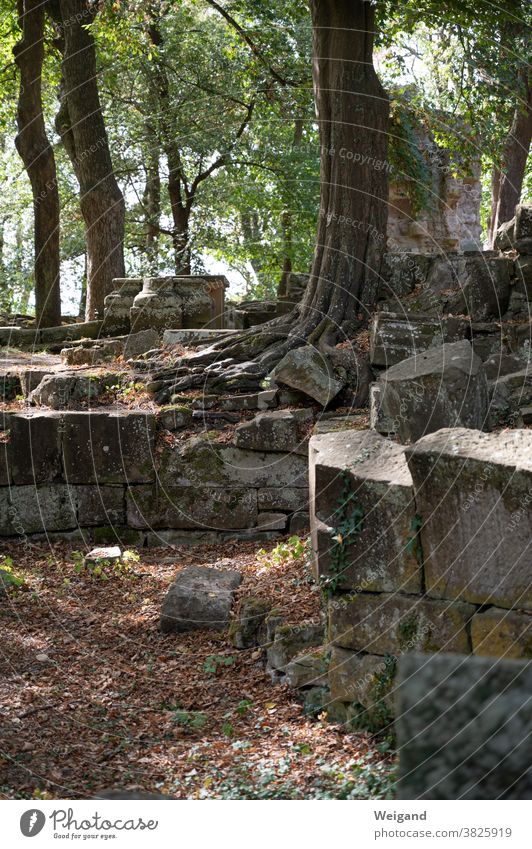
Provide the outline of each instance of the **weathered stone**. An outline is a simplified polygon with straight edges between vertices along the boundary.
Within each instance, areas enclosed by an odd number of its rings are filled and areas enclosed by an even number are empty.
[[[528,426],[532,424],[532,406],[528,406],[520,409],[520,414],[523,424]]]
[[[300,454],[268,453],[240,449],[227,444],[215,442],[209,432],[185,440],[178,448],[164,453],[160,461],[159,478],[164,486],[189,486],[208,485],[212,487],[240,487],[273,488],[277,487],[308,488],[308,463],[306,458]]]
[[[155,418],[153,414],[139,411],[130,411],[123,413],[92,411],[65,414],[63,426],[63,456],[65,479],[70,483],[124,483],[148,482],[155,479],[154,435],[155,429]]]
[[[257,525],[261,530],[285,530],[286,526],[287,518],[285,514],[281,513],[263,512],[265,513],[258,512]]]
[[[273,641],[268,648],[267,653],[268,666],[274,670],[284,672],[289,662],[295,657],[310,648],[317,647],[323,643],[324,633],[323,624],[310,622],[297,625],[278,625],[275,629]]]
[[[473,321],[481,321],[492,318],[499,318],[506,312],[510,295],[510,276],[512,269],[512,261],[504,257],[490,256],[484,252],[475,257],[471,257],[466,260],[464,277],[459,279],[466,306],[466,311]]]
[[[470,652],[470,644],[466,626],[474,611],[473,605],[458,602],[454,604],[417,597],[395,594],[360,594],[335,598],[329,601],[329,641],[333,645],[374,654],[397,655],[414,650],[429,651]]]
[[[126,525],[126,516],[124,486],[111,486],[81,485],[70,488],[74,494],[77,511],[78,522],[81,527],[88,527],[101,525],[122,526]]]
[[[258,491],[258,506],[259,510],[270,511],[276,511],[281,510],[289,512],[295,512],[308,507],[308,494],[304,489],[296,487],[285,487],[281,488],[263,488]]]
[[[193,329],[181,329],[177,330],[171,329],[165,330],[163,334],[163,344],[169,346],[178,345],[196,345],[199,343],[212,343],[228,337],[237,332],[235,329],[230,329],[197,328]]]
[[[411,478],[402,448],[371,430],[342,432],[312,437],[310,444],[310,493],[312,546],[314,554],[315,574],[331,588],[362,589],[368,591],[390,591],[419,592],[421,588],[420,552],[417,539],[418,525]]]
[[[496,248],[502,251],[507,251],[515,249],[515,216],[511,220],[502,224],[497,231],[495,239],[495,248]]]
[[[324,407],[340,392],[344,384],[335,378],[329,361],[323,354],[311,345],[307,345],[288,352],[276,367],[271,375],[273,379],[301,392],[314,399]]]
[[[29,370],[22,371],[20,376],[22,392],[26,399],[35,388],[39,385],[43,378],[51,374],[51,370],[33,369],[27,369]]]
[[[122,552],[119,546],[112,546],[110,547],[101,547],[95,548],[90,551],[84,556],[83,561],[86,566],[92,566],[99,565],[103,563],[116,562],[120,560],[122,555]]]
[[[515,261],[515,272],[516,280],[515,287],[517,290],[525,295],[528,301],[532,301],[532,256],[518,256]]]
[[[60,430],[61,416],[57,413],[43,412],[41,413],[17,413],[10,416],[10,438],[8,446],[8,459],[11,478],[14,485],[50,482],[60,477],[62,472],[60,438]]]
[[[500,352],[493,354],[485,361],[484,366],[488,381],[496,380],[502,377],[522,371],[524,364],[523,359],[515,354],[508,354]]]
[[[321,647],[312,651],[303,653],[298,655],[289,662],[285,668],[286,682],[290,687],[298,689],[307,687],[328,686],[328,673],[330,653],[327,647]]]
[[[278,391],[274,389],[272,390],[266,390],[250,395],[235,395],[219,399],[219,405],[221,409],[230,411],[251,410],[267,410],[276,407]]]
[[[488,401],[487,380],[481,360],[474,353],[468,340],[445,345],[406,360],[388,369],[382,377],[382,407],[387,417],[393,420],[394,431],[404,443],[414,442],[425,434],[434,432],[444,427],[457,427],[482,428],[487,426]]]
[[[53,409],[66,409],[71,402],[88,401],[96,399],[121,381],[118,374],[98,375],[59,372],[45,376],[40,384],[29,394],[29,399],[32,404],[51,407]]]
[[[259,413],[253,420],[240,424],[236,429],[234,442],[237,447],[259,451],[277,451],[307,453],[307,447],[305,430],[313,419],[312,410],[278,410]]]
[[[242,599],[235,617],[231,623],[229,631],[229,638],[236,649],[247,649],[261,645],[263,637],[266,619],[271,609],[271,605],[267,600],[250,596]]]
[[[61,350],[61,363],[68,365],[96,365],[110,361],[122,355],[124,350],[124,341],[116,339],[106,340],[101,339],[99,345],[68,347]]]
[[[468,323],[465,319],[451,317],[439,318],[428,316],[419,316],[380,312],[373,318],[370,337],[370,360],[372,365],[389,367],[410,357],[443,344],[458,341],[466,338]]]
[[[191,425],[193,420],[192,411],[189,407],[179,404],[173,404],[161,408],[158,414],[157,420],[162,428],[172,431],[188,427]]]
[[[516,207],[515,222],[515,249],[521,254],[532,255],[532,204],[520,204]]]
[[[331,692],[331,699],[341,702],[348,702],[357,703],[366,708],[370,708],[377,702],[385,697],[391,702],[389,694],[392,687],[395,668],[395,659],[390,656],[385,657],[368,654],[360,654],[338,647],[332,647],[329,669],[329,685]]]
[[[387,416],[382,404],[382,384],[375,383],[370,386],[370,427],[383,435],[389,435],[393,433],[393,428],[396,426],[393,419]]]
[[[291,535],[308,535],[310,527],[310,514],[307,512],[296,512],[291,516],[289,526],[289,531]]]
[[[154,329],[146,329],[138,332],[129,334],[124,343],[123,357],[126,361],[137,357],[160,346],[160,334]]]
[[[114,290],[104,298],[104,319],[103,332],[110,333],[128,333],[130,329],[130,310],[135,297],[141,291],[143,283],[142,278],[114,278],[113,281]]]
[[[426,279],[431,259],[429,256],[421,254],[410,254],[405,251],[395,252],[389,252],[384,254],[383,268],[381,272],[382,278],[379,282],[379,297],[384,300],[394,297],[398,299],[412,292],[416,286],[423,284]]]
[[[164,488],[145,486],[129,488],[127,498],[127,509],[128,525],[135,528],[160,528],[191,529],[206,528],[218,531],[251,528],[257,524],[256,493],[254,489],[226,489],[202,490],[200,495],[194,487],[174,487]]]
[[[398,792],[400,799],[471,799],[532,799],[532,772],[530,768],[530,751],[532,744],[532,667],[530,663],[455,656],[441,654],[430,657],[415,654],[403,656],[400,661],[396,727],[400,754]]]
[[[532,368],[525,368],[520,371],[501,376],[497,380],[491,381],[488,385],[490,399],[489,416],[490,425],[494,427],[501,423],[505,423],[511,418],[517,419],[521,406],[532,403]]]
[[[9,373],[0,374],[0,401],[4,401],[7,402],[15,400],[17,397],[22,395],[22,388],[20,376],[18,374],[14,374],[7,372]]]
[[[417,508],[422,520],[420,533],[424,558],[427,594],[435,598],[460,599],[480,604],[494,604],[505,608],[520,607],[532,610],[532,590],[529,566],[530,527],[532,522],[532,432],[528,430],[515,430],[490,435],[466,429],[446,429],[425,437],[405,452],[414,483]]]
[[[160,622],[160,626],[162,633],[201,630],[225,630],[228,626],[235,590],[243,579],[239,572],[226,570],[222,571],[205,567],[187,567],[180,572],[171,586],[164,600]]]
[[[492,355],[499,355],[507,352],[507,343],[506,336],[507,330],[493,322],[471,322],[470,327],[471,343],[474,351],[480,358],[484,362],[489,359]]]
[[[0,489],[0,536],[23,536],[27,534],[69,530],[77,528],[78,524],[76,503],[70,488],[66,485],[55,484],[39,486],[29,485]]]
[[[502,610],[494,607],[473,616],[471,623],[471,631],[473,652],[478,655],[504,658],[509,659],[532,659],[532,617],[531,613]]]

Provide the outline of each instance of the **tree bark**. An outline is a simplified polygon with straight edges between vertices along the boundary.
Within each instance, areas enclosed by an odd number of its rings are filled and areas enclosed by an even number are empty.
[[[306,333],[315,326],[328,337],[336,338],[368,318],[375,303],[382,256],[386,241],[388,202],[387,164],[389,101],[373,67],[374,7],[363,0],[311,0],[313,31],[313,75],[321,149],[320,169],[321,197],[316,245],[310,281],[303,304],[301,316]]]
[[[492,181],[492,205],[490,216],[489,237],[489,246],[493,247],[497,231],[502,224],[512,219],[515,213],[515,208],[520,200],[532,138],[532,75],[528,69],[521,69],[518,75],[520,99],[516,106],[510,131],[505,143],[500,166],[495,166]]]
[[[55,160],[52,146],[47,137],[43,114],[42,93],[42,71],[44,55],[44,5],[42,0],[18,0],[19,21],[22,31],[22,38],[14,47],[14,57],[20,73],[20,83],[17,114],[18,133],[15,140],[16,147],[29,177],[32,189],[34,216],[35,292],[37,323],[41,326],[52,326],[61,324],[60,273],[60,213]]]
[[[85,0],[59,0],[59,23],[61,35],[62,61],[61,105],[56,121],[56,125],[72,163],[80,188],[80,205],[86,228],[87,266],[87,288],[86,319],[90,320],[103,315],[104,298],[113,288],[112,280],[125,276],[124,255],[123,251],[125,208],[123,196],[115,177],[98,89],[94,36],[85,28],[94,20],[95,8]]]
[[[152,131],[148,127],[148,136],[150,143],[149,149],[146,153],[146,179],[143,197],[144,217],[144,248],[146,256],[149,274],[156,276],[158,269],[158,241],[160,233],[161,201],[161,185],[159,165],[159,150]]]

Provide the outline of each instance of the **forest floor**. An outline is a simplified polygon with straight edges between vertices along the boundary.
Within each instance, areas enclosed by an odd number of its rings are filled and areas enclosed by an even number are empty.
[[[140,789],[179,798],[289,799],[390,798],[393,794],[395,763],[387,742],[328,723],[325,715],[307,717],[293,690],[271,681],[259,650],[236,651],[225,634],[211,632],[165,635],[158,630],[159,608],[170,583],[180,569],[190,564],[239,569],[244,576],[239,592],[268,598],[294,624],[319,617],[320,599],[304,559],[276,562],[259,552],[259,544],[237,542],[191,548],[141,550],[129,573],[112,573],[107,581],[85,573],[68,544],[29,546],[13,544],[0,546],[0,552],[25,583],[20,590],[0,597],[0,699],[0,798],[92,798],[111,788]]]

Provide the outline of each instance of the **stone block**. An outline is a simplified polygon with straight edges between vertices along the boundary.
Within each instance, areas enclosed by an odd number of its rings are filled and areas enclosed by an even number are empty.
[[[360,593],[355,595],[337,597],[329,601],[329,640],[331,644],[361,652],[380,655],[399,655],[407,651],[450,652],[470,652],[470,645],[467,624],[474,612],[474,606],[459,602],[453,604],[414,596],[405,596],[397,594],[374,594]]]
[[[5,536],[23,536],[28,534],[70,530],[78,527],[75,491],[63,484],[37,486],[28,485],[0,489],[0,535]]]
[[[532,204],[520,204],[516,207],[515,222],[515,248],[519,254],[532,255]]]
[[[332,433],[313,437],[310,443],[310,491],[312,544],[316,576],[331,589],[359,589],[369,591],[386,591],[421,592],[421,554],[418,542],[418,524],[411,477],[404,455],[404,448],[369,430]]]
[[[268,647],[267,654],[268,666],[272,669],[284,673],[289,662],[298,655],[310,648],[322,646],[324,635],[324,626],[320,623],[310,622],[297,625],[278,625],[275,629],[273,641]]]
[[[237,571],[220,570],[197,566],[184,568],[177,576],[164,600],[160,621],[160,628],[163,633],[202,630],[224,630],[228,627],[235,589],[241,584],[242,576]]]
[[[16,485],[48,483],[61,477],[62,470],[61,457],[61,433],[62,419],[60,414],[51,412],[31,413],[14,413],[10,418],[10,436],[7,451],[11,480]]]
[[[164,489],[156,486],[138,486],[129,488],[127,495],[127,509],[128,525],[134,528],[198,529],[202,528],[218,531],[252,528],[257,524],[257,508],[256,491],[252,489],[229,489],[199,490],[193,487],[173,487]]]
[[[125,339],[124,344],[123,356],[126,361],[137,357],[160,346],[160,335],[155,329],[147,329],[134,333],[132,333]]]
[[[154,446],[155,418],[153,414],[138,411],[118,412],[91,411],[65,414],[63,428],[63,458],[65,479],[70,483],[141,483],[155,480],[155,463]]]
[[[78,522],[81,527],[87,527],[103,525],[112,526],[126,526],[126,515],[125,492],[123,486],[79,486],[70,488],[74,491]]]
[[[328,359],[319,351],[311,345],[307,345],[288,352],[272,372],[271,377],[277,382],[282,383],[291,388],[302,392],[315,400],[324,408],[340,392],[344,384],[335,377]]]
[[[399,664],[396,730],[400,755],[398,793],[400,799],[477,800],[532,799],[532,772],[530,768],[530,752],[532,744],[532,667],[530,663],[448,655],[429,656],[415,654],[402,657]]]
[[[532,659],[532,617],[531,613],[503,610],[493,607],[485,611],[474,615],[471,624],[471,633],[473,650],[474,654],[509,659]]]
[[[328,686],[328,673],[330,653],[327,647],[321,647],[312,651],[302,653],[291,660],[285,667],[286,682],[290,687],[298,689],[309,687]]]
[[[399,314],[380,312],[373,319],[370,335],[370,360],[372,365],[388,368],[410,357],[446,343],[458,341],[466,338],[468,324],[467,320],[452,317],[440,318],[428,316],[412,315],[405,317],[404,313]]]
[[[329,684],[332,700],[347,703],[357,703],[368,709],[385,696],[391,703],[390,692],[392,688],[395,669],[395,659],[390,656],[384,657],[376,655],[358,653],[334,646],[331,650],[331,655],[329,667]]]
[[[445,427],[465,427],[481,429],[487,427],[488,401],[487,380],[481,360],[473,351],[468,340],[445,345],[406,360],[388,369],[382,376],[382,407],[387,417],[393,420],[394,429],[403,443],[414,442],[422,436]]]
[[[308,494],[304,489],[297,487],[286,487],[282,488],[264,488],[258,490],[258,506],[259,510],[270,511],[280,511],[295,512],[308,508]]]
[[[426,590],[429,596],[451,600],[460,599],[479,604],[493,604],[506,608],[518,607],[532,610],[532,586],[530,580],[530,528],[532,524],[532,432],[528,430],[503,431],[497,434],[488,434],[466,429],[444,429],[421,440],[405,452],[413,479],[417,508],[422,521],[420,531],[424,558]]]
[[[286,514],[269,512],[258,512],[257,525],[261,530],[286,530],[287,517]]]
[[[250,596],[242,598],[236,615],[231,623],[229,631],[229,637],[235,648],[242,650],[262,645],[266,638],[265,629],[265,621],[271,609],[271,604],[264,599]]]
[[[291,516],[289,524],[289,531],[291,535],[305,536],[308,535],[310,527],[310,514],[307,512],[296,512]]]
[[[265,452],[290,452],[307,453],[306,441],[308,429],[313,420],[313,410],[277,410],[259,413],[253,420],[239,424],[236,429],[234,443],[239,448]]]

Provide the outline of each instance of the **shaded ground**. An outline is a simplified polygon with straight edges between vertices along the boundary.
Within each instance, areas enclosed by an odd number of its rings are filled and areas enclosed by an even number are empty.
[[[0,703],[0,795],[4,798],[86,798],[114,785],[167,793],[178,798],[348,798],[383,797],[391,792],[393,767],[382,745],[363,734],[346,734],[343,728],[304,716],[295,696],[284,685],[272,684],[258,651],[235,651],[224,634],[160,635],[157,626],[162,598],[177,570],[192,563],[238,568],[245,577],[239,593],[266,596],[295,623],[319,616],[319,598],[302,560],[270,565],[257,552],[257,543],[238,543],[176,550],[148,550],[132,565],[135,575],[113,575],[106,581],[76,572],[71,549],[65,545],[25,547],[15,544],[0,546],[0,554],[11,556],[14,569],[27,580],[28,589],[0,599]]]

